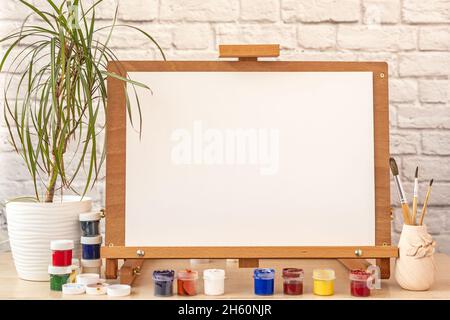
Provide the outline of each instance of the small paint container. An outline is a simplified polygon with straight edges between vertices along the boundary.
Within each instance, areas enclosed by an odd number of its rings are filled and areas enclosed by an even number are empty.
[[[257,295],[272,295],[274,292],[274,281],[275,271],[274,269],[266,268],[259,268],[254,270],[254,293]]]
[[[329,296],[334,294],[334,290],[335,272],[333,269],[313,269],[313,294],[321,296]]]
[[[90,284],[89,284],[85,286],[86,292],[86,294],[91,295],[103,295],[107,294],[107,289],[109,285],[107,283],[103,283],[99,282],[100,283]]]
[[[71,240],[55,240],[50,242],[50,248],[52,251],[52,265],[57,266],[64,267],[72,265],[72,251],[74,247],[74,242]]]
[[[299,295],[303,294],[303,287],[304,273],[303,269],[295,268],[284,268],[282,272],[283,276],[283,291],[285,295]]]
[[[131,293],[131,286],[127,285],[117,284],[113,285],[111,285],[107,286],[107,295],[109,296],[116,297],[120,297],[129,296]]]
[[[71,272],[71,267],[69,266],[64,267],[54,266],[50,265],[48,268],[48,272],[50,275],[50,290],[55,291],[62,291],[62,286],[67,283]]]
[[[356,270],[351,270],[349,277],[350,281],[350,291],[352,296],[359,297],[366,297],[370,296],[371,291],[370,288],[370,284],[372,280],[371,274],[363,270],[355,269]]]
[[[76,283],[76,278],[80,273],[80,267],[77,265],[72,264],[71,267],[71,273],[69,277],[68,283]]]
[[[194,296],[197,294],[197,290],[198,272],[189,269],[185,269],[187,270],[178,271],[177,278],[177,291],[178,295],[183,296]]]
[[[87,285],[92,284],[96,284],[100,282],[101,282],[99,274],[93,273],[82,273],[77,276],[76,281],[77,284]]]
[[[100,222],[101,216],[100,212],[90,212],[88,213],[83,213],[79,215],[80,226],[81,228],[83,238],[84,237],[94,237],[99,235],[100,233]]]
[[[89,260],[100,259],[100,249],[102,241],[102,238],[99,234],[98,236],[90,237],[81,237],[82,251],[82,259]]]
[[[93,273],[100,274],[101,272],[102,260],[100,259],[96,259],[90,260],[82,259],[81,262],[82,269],[83,273]]]
[[[221,269],[206,269],[203,274],[204,282],[204,289],[205,295],[210,295],[214,296],[219,295],[223,295],[225,290],[225,270]]]
[[[173,294],[173,284],[175,272],[172,270],[154,270],[152,278],[153,278],[154,286],[154,295],[163,297],[172,296]]]

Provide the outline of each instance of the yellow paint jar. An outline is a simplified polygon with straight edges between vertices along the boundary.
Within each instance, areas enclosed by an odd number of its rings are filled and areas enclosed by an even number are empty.
[[[313,293],[316,295],[325,296],[329,296],[334,294],[334,290],[335,272],[333,269],[313,269]]]

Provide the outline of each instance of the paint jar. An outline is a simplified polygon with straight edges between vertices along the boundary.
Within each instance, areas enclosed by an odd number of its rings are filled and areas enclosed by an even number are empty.
[[[71,266],[72,260],[72,251],[74,247],[74,242],[71,240],[55,240],[50,242],[50,248],[52,251],[52,265],[55,266]]]
[[[173,294],[173,287],[174,275],[176,273],[172,270],[156,270],[153,272],[154,290],[154,295],[157,296],[172,296]]]
[[[99,235],[100,233],[100,222],[101,216],[100,212],[90,212],[88,213],[83,213],[79,215],[80,226],[81,228],[83,238],[84,237],[94,237]]]
[[[102,242],[102,238],[99,234],[98,236],[92,237],[81,237],[82,251],[82,259],[88,260],[99,259],[100,259],[100,247]]]
[[[206,295],[223,295],[225,290],[225,270],[221,269],[206,269],[203,274],[204,282],[204,291]]]
[[[335,272],[333,269],[314,269],[313,272],[313,293],[316,295],[325,296],[329,296],[334,294],[334,290]]]
[[[195,296],[197,293],[197,288],[198,272],[189,269],[185,269],[187,270],[178,271],[177,278],[177,291],[178,295],[183,296]]]
[[[82,269],[83,273],[91,273],[100,274],[101,272],[102,260],[100,259],[94,259],[90,260],[82,259],[81,262]]]
[[[257,295],[272,295],[274,292],[274,281],[275,271],[274,269],[266,268],[259,268],[254,270],[254,293]]]
[[[295,268],[284,268],[282,274],[283,272],[283,290],[284,294],[289,295],[299,295],[303,294],[303,285],[304,273],[303,269]]]
[[[54,266],[50,265],[48,268],[48,272],[50,275],[50,290],[55,291],[62,291],[62,286],[68,282],[69,277],[71,273],[71,267],[69,266],[64,267]]]
[[[77,276],[76,281],[77,284],[87,285],[90,284],[96,284],[102,282],[104,282],[100,278],[99,274],[93,273],[82,273]]]
[[[355,269],[356,270],[351,270],[349,278],[350,278],[350,291],[352,296],[359,297],[366,297],[370,296],[371,290],[370,292],[370,287],[372,280],[371,274],[363,270]]]
[[[107,283],[103,283],[101,282],[99,283],[93,284],[89,284],[85,286],[86,292],[86,294],[91,295],[106,295],[107,293],[107,289],[109,285]]]

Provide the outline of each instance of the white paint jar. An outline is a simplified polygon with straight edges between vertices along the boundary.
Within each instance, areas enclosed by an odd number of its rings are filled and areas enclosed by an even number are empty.
[[[224,289],[225,274],[225,270],[221,269],[206,269],[203,274],[204,282],[204,287],[205,295],[223,295],[225,290]]]

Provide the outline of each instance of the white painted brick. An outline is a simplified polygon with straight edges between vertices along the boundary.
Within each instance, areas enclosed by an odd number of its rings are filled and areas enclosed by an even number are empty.
[[[202,21],[200,22],[209,21],[218,22],[233,21],[237,19],[239,15],[239,0],[217,0],[213,1],[197,0],[160,0],[160,19],[174,21],[178,20],[195,21]]]
[[[280,60],[293,61],[353,61],[357,60],[357,54],[352,52],[334,52],[314,51],[292,50],[290,51],[284,51],[281,56]]]
[[[403,0],[403,21],[410,23],[446,23],[450,22],[450,1],[446,0]]]
[[[357,50],[382,51],[390,51],[411,50],[416,48],[416,31],[414,27],[408,27],[386,26],[374,29],[369,26],[340,25],[338,29],[338,45],[340,48]]]
[[[392,104],[390,104],[389,107],[389,124],[391,129],[394,128],[396,128],[398,124],[397,115],[397,109],[396,105]]]
[[[307,22],[322,22],[326,21],[345,22],[355,22],[360,20],[360,4],[359,0],[304,0],[300,1],[296,0],[281,0],[282,16],[283,20],[287,22],[294,22],[298,21]]]
[[[169,52],[168,55],[168,60],[197,60],[204,61],[211,60],[213,61],[218,59],[218,54],[216,50],[212,51],[198,50],[174,50],[173,52]]]
[[[10,152],[0,152],[0,163],[2,164],[0,167],[0,181],[4,182],[13,181],[24,181],[30,179],[30,175],[26,166],[22,158],[18,154]]]
[[[398,74],[398,59],[396,54],[388,53],[365,52],[364,52],[358,55],[358,61],[368,61],[383,62],[387,62],[388,66],[388,71],[390,76],[397,76]]]
[[[272,22],[279,20],[280,15],[279,0],[257,0],[259,1],[251,0],[240,0],[240,19],[247,21]]]
[[[336,26],[332,25],[300,25],[297,32],[298,36],[298,42],[302,47],[306,48],[317,49],[321,49],[334,48],[336,44]]]
[[[450,51],[450,26],[443,27],[421,27],[419,33],[419,46],[420,50],[448,51]]]
[[[445,131],[443,132],[422,132],[422,149],[424,154],[437,155],[450,155],[450,131]]]
[[[434,237],[434,239],[436,242],[436,252],[440,252],[445,254],[450,255],[450,233],[447,232],[447,233],[439,235]],[[448,215],[448,210],[447,213]]]
[[[136,50],[132,50],[126,49],[120,48],[122,49],[115,49],[114,52],[116,55],[118,60],[151,60],[155,59],[160,60],[161,56],[157,50],[158,49]]]
[[[143,34],[137,30],[124,27],[116,27],[114,31],[109,43],[109,48],[119,48],[137,50],[135,49],[143,50],[147,50],[151,49],[156,50],[157,48],[150,39],[149,39]],[[146,24],[137,26],[154,38],[163,49],[172,48],[172,34],[173,26],[168,26],[152,24]],[[106,29],[97,33],[96,35],[100,41],[105,41],[110,29]]]
[[[430,128],[434,129],[443,128],[450,129],[450,107],[443,104],[434,104],[428,105],[426,104],[422,106],[415,104],[397,104],[398,124],[399,128],[415,128],[419,129],[426,128]]]
[[[123,20],[136,21],[149,21],[153,20],[157,17],[158,13],[158,0],[132,0],[134,5],[130,5],[130,1],[123,1],[123,0],[119,2],[119,9],[118,14],[119,18]]]
[[[401,7],[400,0],[363,0],[364,19],[364,23],[368,24],[389,23],[398,23],[400,20]]]
[[[426,53],[406,53],[400,54],[399,63],[399,72],[400,76],[448,76],[450,68],[450,52],[428,52]]]
[[[448,100],[448,88],[450,80],[419,80],[419,93],[420,101],[425,102],[439,102],[446,103]]]
[[[398,131],[392,132],[391,130],[390,135],[390,152],[395,155],[402,154],[402,155],[409,154],[416,154],[420,152],[420,132],[396,132]]]
[[[282,48],[292,48],[296,47],[296,33],[295,26],[291,25],[281,25],[263,24],[259,25],[255,24],[247,25],[222,24],[216,27],[216,43],[221,44],[247,44],[262,43],[279,43]]]
[[[404,156],[402,162],[404,173],[407,173],[410,180],[414,179],[414,174],[416,166],[419,166],[419,175],[424,186],[421,185],[421,190],[426,190],[427,185],[429,180],[434,178],[433,189],[440,190],[443,191],[437,186],[445,187],[450,179],[450,157],[428,156]],[[446,192],[450,197],[450,188]],[[433,203],[436,205],[441,205],[441,203]],[[445,182],[448,182],[443,185],[441,185]],[[446,201],[448,202],[448,198]]]
[[[392,102],[409,102],[417,100],[417,94],[418,90],[417,81],[412,79],[402,79],[394,78],[389,80],[389,100]]]
[[[2,0],[1,3],[0,16],[0,20],[22,20],[28,15],[32,12],[28,7],[16,0]]]
[[[176,49],[207,49],[212,42],[212,32],[211,27],[207,24],[184,24],[177,26],[174,32],[173,42]]]

